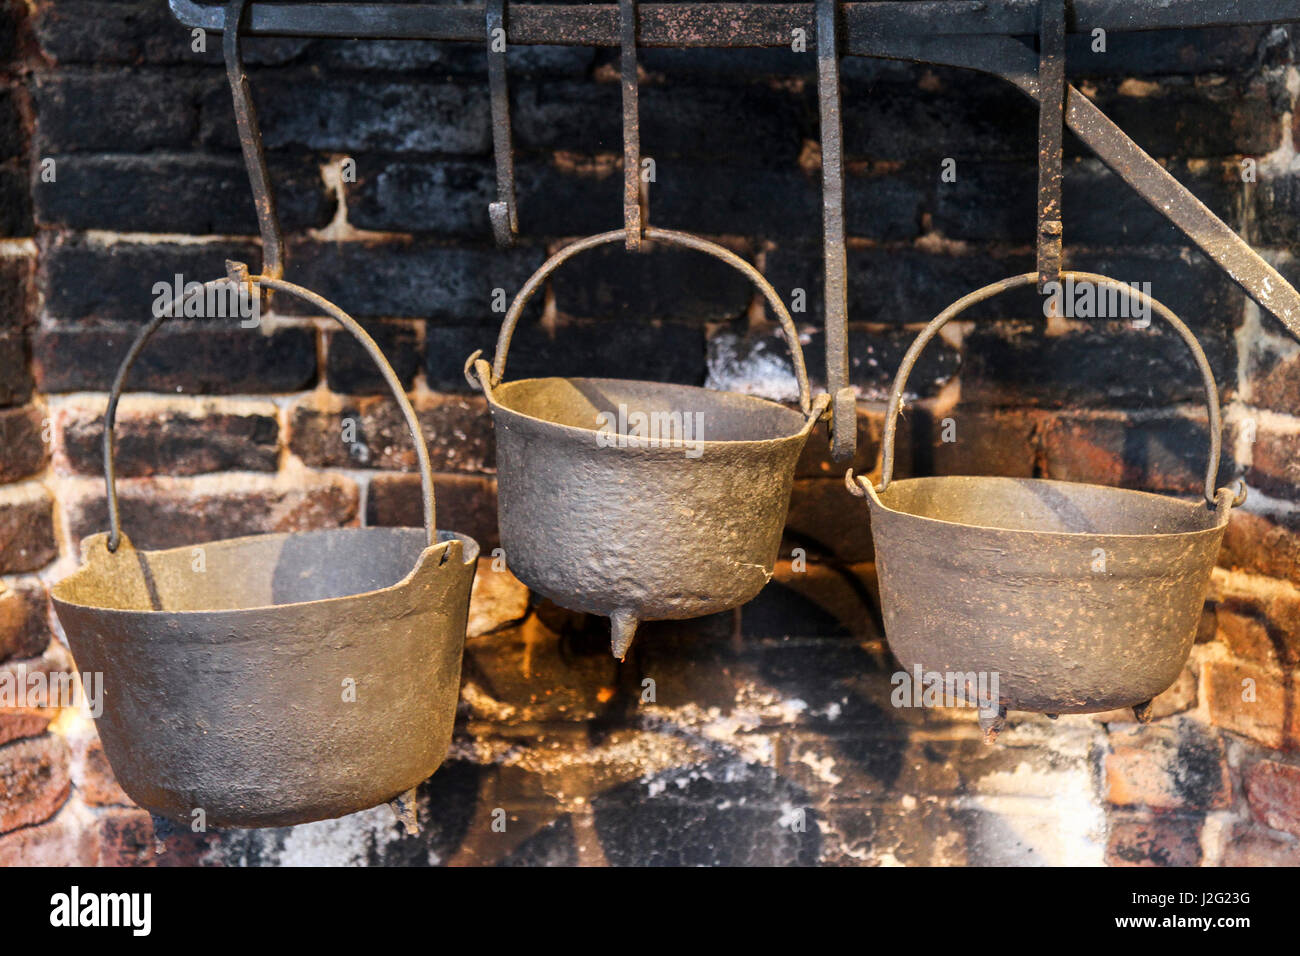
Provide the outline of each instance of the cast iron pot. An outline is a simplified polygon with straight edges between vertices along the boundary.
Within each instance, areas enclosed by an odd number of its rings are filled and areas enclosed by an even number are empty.
[[[940,675],[997,675],[998,700],[979,699],[981,722],[990,741],[1002,729],[1007,709],[1049,713],[1091,713],[1132,706],[1140,719],[1149,719],[1149,701],[1174,683],[1189,655],[1231,508],[1245,499],[1213,486],[1219,469],[1221,421],[1217,389],[1210,366],[1191,331],[1167,307],[1124,283],[1090,273],[1067,273],[1076,281],[1114,287],[1148,305],[1177,331],[1193,353],[1204,382],[1211,442],[1203,500],[1194,501],[1087,484],[1035,479],[947,476],[892,481],[896,423],[907,378],[923,348],[943,326],[971,306],[1007,290],[1036,283],[1036,272],[990,284],[951,305],[922,331],[905,356],[889,397],[879,485],[847,472],[850,490],[868,500],[886,634],[891,649],[907,670]]]
[[[251,536],[155,552],[137,551],[120,531],[113,462],[113,429],[117,404],[132,362],[164,318],[147,325],[117,372],[105,418],[104,452],[110,531],[86,539],[85,566],[52,588],[55,607],[80,670],[102,673],[103,711],[96,724],[117,781],[136,803],[161,817],[190,824],[200,817],[212,828],[280,826],[336,817],[390,801],[410,830],[415,826],[412,789],[436,770],[448,751],[457,700],[469,598],[479,546],[465,535],[436,530],[431,466],[414,411],[378,347],[354,320],[315,293],[281,280],[255,276],[254,284],[299,296],[335,319],[358,338],[379,366],[411,429],[419,461],[426,528],[365,528]]]
[[[546,262],[522,287],[505,317],[492,367],[475,352],[466,363],[467,376],[488,398],[496,430],[500,535],[509,568],[529,588],[566,608],[611,617],[613,655],[624,659],[639,621],[690,618],[731,609],[753,598],[771,577],[788,508],[795,466],[812,427],[827,409],[827,396],[812,400],[794,322],[776,292],[750,264],[723,247],[686,233],[647,227],[644,238],[688,247],[717,257],[747,275],[763,293],[785,332],[799,386],[801,412],[757,397],[672,384],[592,378],[540,378],[501,383],[513,330],[527,302],[558,266],[586,249],[626,239],[623,229],[595,235],[569,245]],[[647,427],[653,422],[683,424],[675,442]]]

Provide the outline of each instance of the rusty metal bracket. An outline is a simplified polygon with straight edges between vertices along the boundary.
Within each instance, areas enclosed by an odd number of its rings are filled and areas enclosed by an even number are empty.
[[[857,431],[855,394],[849,383],[847,272],[844,207],[844,165],[839,68],[838,0],[816,0],[816,32],[823,196],[824,264],[824,311],[827,388],[832,397],[831,413],[831,458],[839,462],[850,461],[855,456]]]
[[[489,204],[489,216],[495,241],[499,248],[507,248],[513,245],[518,226],[515,175],[507,73],[507,31],[506,0],[488,0],[486,7],[487,60],[489,81],[493,146],[496,168],[497,200]]]
[[[1066,126],[1108,166],[1157,211],[1179,229],[1263,308],[1278,318],[1296,339],[1300,339],[1300,293],[1267,261],[1126,134],[1073,85],[1066,84]],[[853,51],[862,55],[951,66],[984,72],[1007,80],[1036,102],[1040,96],[1035,53],[1015,38],[994,36],[936,37],[892,37],[863,42]],[[1290,9],[1289,16],[1294,20],[1300,9]],[[1278,7],[1289,6],[1284,0],[1278,0]]]
[[[648,207],[647,185],[641,175],[641,158],[639,132],[639,88],[637,46],[637,0],[619,0],[620,20],[620,65],[623,111],[624,179],[624,222],[626,234],[626,248],[630,251],[640,250],[648,220]]]
[[[407,39],[481,42],[483,14],[480,4],[384,2],[357,3],[265,2],[253,2],[247,27],[250,35]],[[789,47],[794,27],[813,33],[814,2],[709,2],[659,2],[642,4],[639,40],[643,47],[684,48]],[[887,38],[1006,36],[1035,36],[1040,28],[1037,0],[922,0],[918,2],[844,2],[845,54],[871,56],[859,48]],[[1087,33],[1098,28],[1113,32],[1300,22],[1299,0],[1073,0],[1074,23],[1070,32]],[[512,8],[509,42],[517,44],[616,46],[620,40],[619,10],[615,3],[516,3]],[[224,21],[222,8],[188,0],[168,0],[174,16],[186,26],[222,31]]]
[[[1039,0],[923,0],[919,2],[844,2],[840,9],[843,54],[963,67],[999,76],[1039,101],[1041,93],[1035,53],[1017,38],[1039,35],[1043,27]],[[629,0],[617,4],[513,4],[507,31],[510,44],[623,45],[625,58],[635,55],[634,46],[679,48],[789,47],[792,30],[814,31],[816,16],[813,2],[751,3],[717,2],[644,3],[632,12],[632,45],[626,42]],[[1300,292],[1071,85],[1065,91],[1065,124],[1142,197],[1185,234],[1256,301],[1300,340]],[[233,18],[248,35],[412,39],[482,42],[485,7],[476,4],[251,2],[243,13],[186,0],[168,0],[174,16],[186,26],[219,31]],[[1073,0],[1066,32],[1127,31],[1300,22],[1299,0]]]
[[[1063,227],[1062,216],[1063,143],[1066,90],[1065,62],[1066,0],[1040,0],[1039,95],[1039,173],[1037,259],[1039,292],[1044,292],[1047,284],[1058,282],[1062,263]]]
[[[254,198],[263,250],[262,274],[273,279],[282,278],[284,268],[283,240],[255,111],[240,48],[241,24],[247,16],[247,0],[232,0],[226,5],[224,22],[234,25],[223,34],[223,49],[228,79],[230,84],[239,139]]]

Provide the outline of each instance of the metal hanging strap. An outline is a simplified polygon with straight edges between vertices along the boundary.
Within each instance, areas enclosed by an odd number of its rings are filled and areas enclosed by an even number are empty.
[[[639,94],[637,52],[637,0],[619,0],[621,49],[620,64],[623,112],[624,178],[624,225],[626,236],[626,248],[630,251],[640,251],[648,219],[646,186],[641,177],[641,159],[639,135]]]
[[[1040,0],[1040,40],[1038,82],[1040,102],[1039,129],[1039,172],[1037,262],[1039,291],[1043,292],[1048,283],[1059,282],[1062,260],[1063,229],[1062,212],[1063,146],[1067,92],[1065,70],[1066,0]]]
[[[284,269],[283,240],[256,115],[240,48],[240,34],[246,12],[247,0],[230,0],[225,9],[223,47],[227,75],[231,89],[237,130],[255,204],[262,244],[262,275],[274,279],[282,277]]]
[[[847,270],[844,213],[844,166],[839,68],[838,17],[838,0],[816,0],[816,31],[823,195],[824,258],[824,308],[827,388],[832,397],[831,414],[831,458],[839,462],[852,460],[856,451],[857,424],[855,394],[849,383],[847,312]]]
[[[488,0],[485,7],[486,15],[487,54],[493,146],[496,167],[497,199],[489,204],[489,216],[496,244],[503,249],[513,245],[518,226],[514,162],[506,61],[507,37],[506,0]]]

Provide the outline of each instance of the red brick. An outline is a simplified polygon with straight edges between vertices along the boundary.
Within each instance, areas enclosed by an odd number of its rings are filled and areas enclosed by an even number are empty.
[[[1256,818],[1271,828],[1300,836],[1300,767],[1265,760],[1252,765],[1245,774],[1245,787],[1248,802]]]
[[[185,476],[220,471],[273,471],[278,467],[279,449],[278,409],[268,401],[203,401],[129,397],[122,402],[115,425],[115,466],[119,478],[142,477],[160,474]],[[71,407],[60,410],[63,464],[74,472],[97,477],[103,476],[102,443],[105,402]]]
[[[1300,665],[1300,590],[1286,583],[1255,576],[1235,575],[1221,583],[1219,598],[1216,604],[1217,635],[1238,658],[1271,666],[1288,668]]]
[[[0,581],[0,662],[16,658],[30,658],[39,656],[49,644],[52,635],[49,618],[48,598],[44,584],[38,580],[29,580],[8,589]]]
[[[98,736],[91,735],[74,744],[79,760],[74,764],[73,781],[84,801],[92,806],[107,806],[136,807],[116,780]]]
[[[289,448],[311,467],[371,468],[412,471],[417,467],[414,446],[400,411],[391,397],[342,398],[314,393],[298,402],[293,411]],[[495,448],[491,422],[485,399],[477,396],[420,395],[414,403],[435,471],[480,473],[495,470]],[[350,433],[351,442],[344,442],[344,422],[351,420]]]
[[[38,825],[25,827],[0,836],[0,867],[19,866],[94,866],[98,860],[98,838],[94,829],[85,826],[77,814],[64,811],[49,821]]]
[[[1264,425],[1259,425],[1254,445],[1251,465],[1245,476],[1247,482],[1271,495],[1293,499],[1300,499],[1300,431],[1289,431],[1275,430]]]
[[[1215,725],[1247,737],[1272,749],[1292,749],[1300,745],[1300,684],[1294,677],[1253,664],[1239,661],[1207,661],[1203,666],[1204,683],[1211,721]],[[1249,689],[1254,694],[1254,700],[1242,699]],[[1248,689],[1246,681],[1252,682]]]
[[[529,590],[504,567],[496,568],[497,562],[493,557],[481,557],[477,564],[477,572],[473,583],[467,627],[467,637],[474,637],[491,632],[521,620],[527,614],[529,599]]]
[[[1222,566],[1284,579],[1300,584],[1300,512],[1281,515],[1264,515],[1238,509],[1232,513],[1225,536],[1223,550],[1218,561]]]
[[[1143,805],[1155,809],[1222,809],[1230,805],[1232,789],[1223,746],[1219,739],[1191,720],[1114,730],[1110,737],[1111,750],[1105,757],[1106,796],[1110,803],[1123,806]]]
[[[123,529],[138,548],[159,549],[262,533],[302,531],[351,525],[357,516],[359,494],[355,483],[345,477],[305,472],[272,476],[240,474],[186,478],[135,479],[118,482]],[[68,524],[75,540],[107,530],[107,514],[102,488],[95,485],[67,496]]]
[[[0,487],[0,574],[35,571],[45,566],[58,555],[54,534],[52,498],[43,486],[34,482]]]
[[[1292,340],[1267,337],[1259,340],[1251,354],[1248,374],[1251,380],[1250,400],[1252,405],[1293,414],[1300,408],[1300,351]]]
[[[1045,468],[1044,477],[1116,487],[1185,494],[1203,491],[1205,461],[1208,454],[1207,426],[1203,420],[1178,416],[1139,420],[1120,413],[1099,414],[1089,416],[1065,416],[1052,420],[1045,429],[1043,437]]]
[[[437,474],[435,478],[435,492],[438,524],[440,528],[459,532],[468,535],[478,542],[483,556],[490,556],[493,549],[499,547],[499,536],[495,480],[484,476]],[[423,524],[420,481],[416,474],[377,474],[370,482],[367,498],[367,523],[374,526],[397,527],[417,527]]]
[[[1300,867],[1300,842],[1261,832],[1257,828],[1237,826],[1224,848],[1221,864],[1226,867]]]
[[[26,336],[24,332],[17,329],[8,330],[1,327],[5,317],[0,315],[0,405],[18,404],[27,401],[32,391],[32,379],[27,358]]]
[[[56,711],[33,708],[6,708],[0,708],[0,747],[19,739],[41,736],[45,732]]]
[[[43,822],[53,816],[69,795],[70,785],[67,749],[61,739],[53,736],[44,736],[16,741],[0,748],[0,833]]]
[[[1143,818],[1122,818],[1111,823],[1106,852],[1107,865],[1121,867],[1186,867],[1199,865],[1202,857],[1200,834],[1202,824],[1200,818],[1165,814],[1158,814]]]
[[[23,407],[0,410],[0,483],[7,483],[32,476],[44,468],[49,456],[49,445],[46,440],[45,409],[42,405],[31,404]]]
[[[106,867],[127,867],[152,866],[156,864],[155,842],[152,821],[149,813],[141,809],[120,809],[114,808],[99,812],[96,822],[99,851],[98,865]]]
[[[874,560],[874,549],[871,536],[868,506],[865,501],[850,494],[842,478],[798,479],[794,482],[781,552],[788,556],[793,548],[802,548],[809,557],[830,555],[844,561],[865,562]]]
[[[933,473],[952,475],[990,475],[1012,477],[1035,477],[1040,457],[1040,434],[1047,417],[1040,412],[1020,410],[982,410],[959,406],[946,414],[937,412],[933,424]],[[952,418],[954,442],[943,442],[945,418]]]

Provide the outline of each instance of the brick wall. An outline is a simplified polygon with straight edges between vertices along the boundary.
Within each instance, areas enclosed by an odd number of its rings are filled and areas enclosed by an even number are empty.
[[[957,863],[1300,864],[1300,346],[1077,143],[1069,144],[1064,192],[1068,264],[1151,284],[1202,339],[1226,403],[1225,478],[1245,476],[1251,502],[1233,518],[1191,662],[1144,728],[1123,713],[1057,720],[1016,713],[997,747],[985,747],[970,712],[893,709],[865,508],[847,495],[818,435],[800,466],[785,549],[803,548],[756,601],[730,615],[645,626],[626,665],[611,661],[605,622],[529,602],[520,584],[485,563],[478,577],[454,752],[422,791],[423,834],[403,837],[387,808],[290,830],[179,835],[157,856],[149,818],[116,787],[88,718],[74,710],[0,710],[0,862],[207,863]],[[0,581],[0,666],[13,673],[72,666],[48,607],[48,585],[76,567],[79,538],[106,525],[98,445],[106,388],[160,281],[217,278],[228,256],[257,262],[256,230],[215,36],[199,54],[160,0],[0,0]],[[561,240],[619,224],[619,94],[612,50],[532,48],[510,51],[523,241],[508,253],[491,247],[485,206],[494,193],[483,50],[469,45],[279,40],[248,42],[248,59],[290,250],[288,273],[365,321],[412,394],[437,468],[440,521],[496,548],[493,440],[485,407],[460,376],[464,356],[495,341],[494,288],[512,292]],[[248,533],[417,520],[416,479],[400,420],[360,350],[317,319],[295,311],[260,334],[207,321],[165,329],[142,360],[119,421],[124,524],[139,546],[159,547]],[[883,393],[917,325],[976,285],[1033,267],[1035,111],[1016,91],[978,75],[902,64],[852,60],[844,65],[853,380],[861,394],[859,471],[877,468]],[[919,400],[905,424],[900,472],[1033,475],[1194,494],[1207,445],[1195,371],[1174,335],[1082,322],[1047,337],[1025,300],[935,342],[912,379]],[[804,350],[821,380],[819,172],[813,55],[775,51],[644,51],[642,147],[658,161],[651,221],[714,236],[754,261],[786,297],[807,290]],[[1071,72],[1084,91],[1296,283],[1300,166],[1296,156],[1297,38],[1286,28],[1112,36],[1105,55],[1071,44]],[[605,250],[572,261],[518,334],[511,372],[636,376],[789,395],[769,371],[781,341],[741,279],[690,253]],[[938,440],[940,417],[957,421],[956,443]],[[1257,159],[1257,182],[1242,182],[1242,158]],[[341,443],[342,419],[356,421],[357,443]],[[943,159],[956,159],[957,181],[941,182]]]

